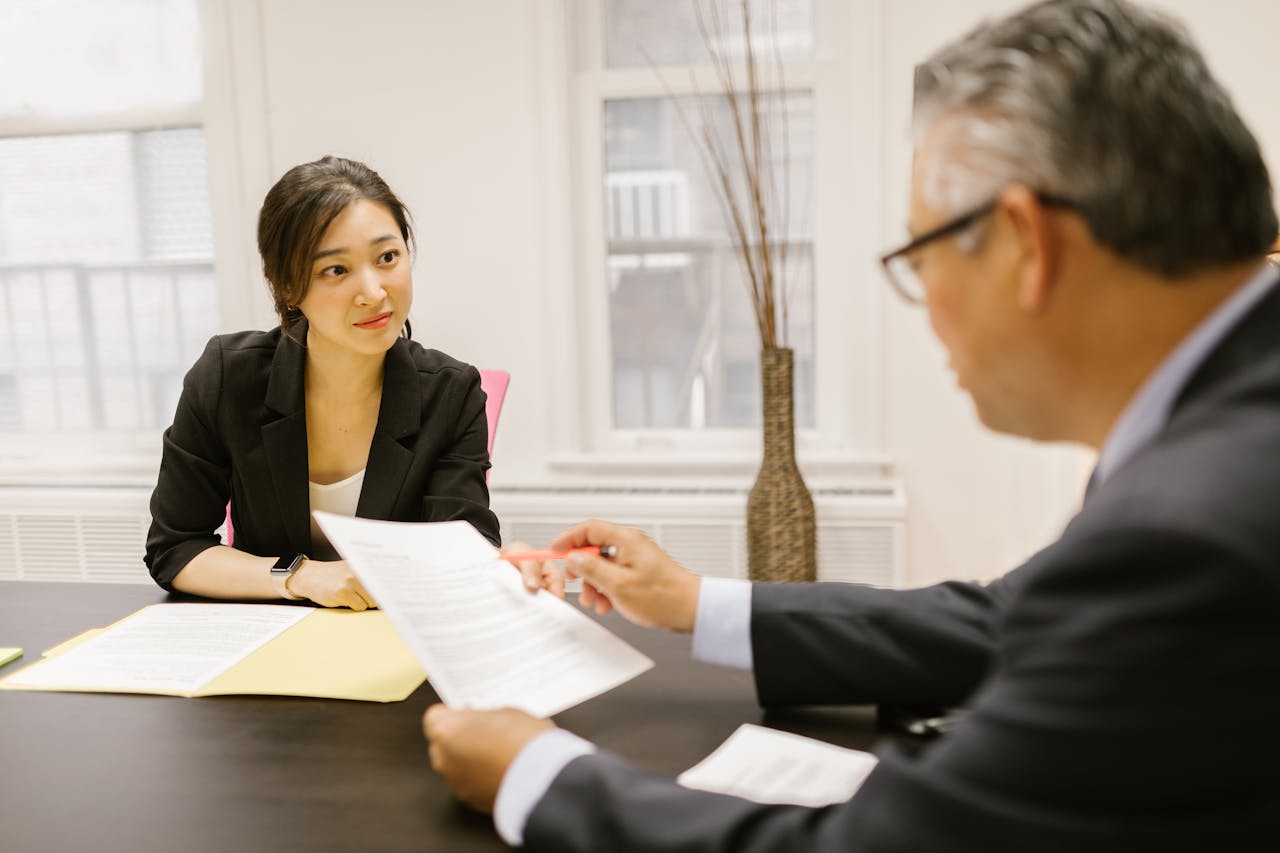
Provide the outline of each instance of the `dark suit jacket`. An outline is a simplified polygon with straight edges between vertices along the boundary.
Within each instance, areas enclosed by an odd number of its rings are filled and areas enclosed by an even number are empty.
[[[186,377],[173,424],[164,434],[162,462],[150,506],[153,521],[147,539],[145,561],[157,583],[168,590],[177,574],[198,553],[221,542],[214,532],[222,524],[230,498],[235,548],[266,557],[311,551],[304,379],[306,326],[305,319],[284,335],[280,329],[214,336]],[[356,514],[360,517],[400,521],[467,520],[494,544],[499,544],[499,524],[489,507],[485,473],[489,467],[485,398],[476,368],[402,338],[387,352],[381,403]]]
[[[1187,383],[1163,432],[1092,491],[1060,539],[991,585],[947,583],[921,590],[893,591],[833,584],[753,587],[752,630],[757,692],[763,705],[885,702],[969,705],[969,713],[951,732],[915,754],[884,747],[880,763],[851,801],[820,809],[758,805],[730,797],[687,791],[605,754],[579,758],[566,767],[531,816],[524,838],[532,851],[935,851],[1100,853],[1106,851],[1275,850],[1280,822],[1280,292],[1272,291],[1209,356]]]

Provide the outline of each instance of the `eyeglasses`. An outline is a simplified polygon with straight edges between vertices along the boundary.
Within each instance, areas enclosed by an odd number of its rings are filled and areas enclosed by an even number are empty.
[[[890,282],[901,297],[910,304],[923,304],[925,293],[924,286],[919,276],[915,258],[920,250],[928,244],[960,232],[994,212],[998,199],[993,199],[913,239],[903,246],[882,256],[880,261]],[[1079,205],[1075,201],[1052,194],[1037,192],[1036,197],[1044,206],[1078,209]]]

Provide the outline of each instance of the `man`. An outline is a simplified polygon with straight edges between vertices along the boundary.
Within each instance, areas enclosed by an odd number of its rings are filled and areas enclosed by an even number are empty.
[[[424,720],[433,764],[469,804],[494,813],[502,837],[535,850],[1149,851],[1274,849],[1280,820],[1280,292],[1265,256],[1277,229],[1267,173],[1256,143],[1179,28],[1122,0],[1050,0],[979,29],[937,55],[918,70],[910,225],[916,238],[884,262],[902,295],[921,300],[982,420],[993,429],[1041,440],[1082,442],[1101,451],[1083,507],[1058,540],[997,582],[890,591],[846,585],[760,585],[696,578],[637,532],[588,521],[551,545],[617,544],[617,560],[582,559],[570,568],[585,579],[582,602],[660,628],[694,632],[695,657],[753,668],[761,703],[964,703],[970,710],[953,730],[916,755],[883,748],[879,764],[852,800],[822,809],[767,805],[677,787],[523,713],[429,709]]]

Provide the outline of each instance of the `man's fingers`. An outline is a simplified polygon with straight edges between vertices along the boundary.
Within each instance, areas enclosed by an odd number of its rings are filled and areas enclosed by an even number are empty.
[[[543,563],[538,560],[526,560],[518,562],[511,560],[507,560],[520,572],[524,587],[532,593],[543,587]],[[507,543],[499,553],[499,559],[507,559],[505,554],[513,554],[518,552],[534,550],[526,543],[521,541]]]
[[[441,726],[450,715],[450,709],[444,703],[438,702],[428,707],[423,716],[423,724],[424,732],[429,739],[438,734]]]
[[[543,570],[542,566],[539,562],[533,561],[525,561],[518,564],[518,568],[521,574],[524,585],[529,591],[536,591],[541,587]]]
[[[561,599],[565,598],[564,585],[564,573],[553,567],[549,566],[545,566],[543,570],[543,586],[552,594]]]
[[[589,522],[582,522],[562,532],[549,543],[549,550],[563,551],[588,544],[586,536],[586,527]]]
[[[604,545],[617,544],[615,540],[623,529],[617,525],[596,519],[589,519],[578,524],[563,532],[552,541],[549,547],[553,550],[559,551],[589,545]]]
[[[609,560],[598,557],[579,554],[574,554],[569,556],[567,563],[574,572],[599,590],[606,594],[616,586],[626,569]]]
[[[604,615],[612,609],[612,603],[610,599],[589,583],[583,582],[579,600],[581,606],[585,608],[594,608],[599,615]]]

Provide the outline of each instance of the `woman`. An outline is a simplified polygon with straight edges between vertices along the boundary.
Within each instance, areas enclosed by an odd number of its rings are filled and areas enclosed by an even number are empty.
[[[281,324],[274,331],[215,335],[186,377],[173,424],[164,434],[161,467],[152,500],[145,563],[160,586],[215,599],[307,599],[323,606],[363,610],[375,603],[311,519],[311,509],[397,521],[467,520],[495,545],[499,542],[499,523],[488,507],[485,398],[476,369],[410,340],[412,234],[407,209],[376,172],[352,160],[328,157],[290,169],[267,194],[258,218],[258,249]],[[223,546],[215,531],[225,518],[229,501],[235,548]]]

